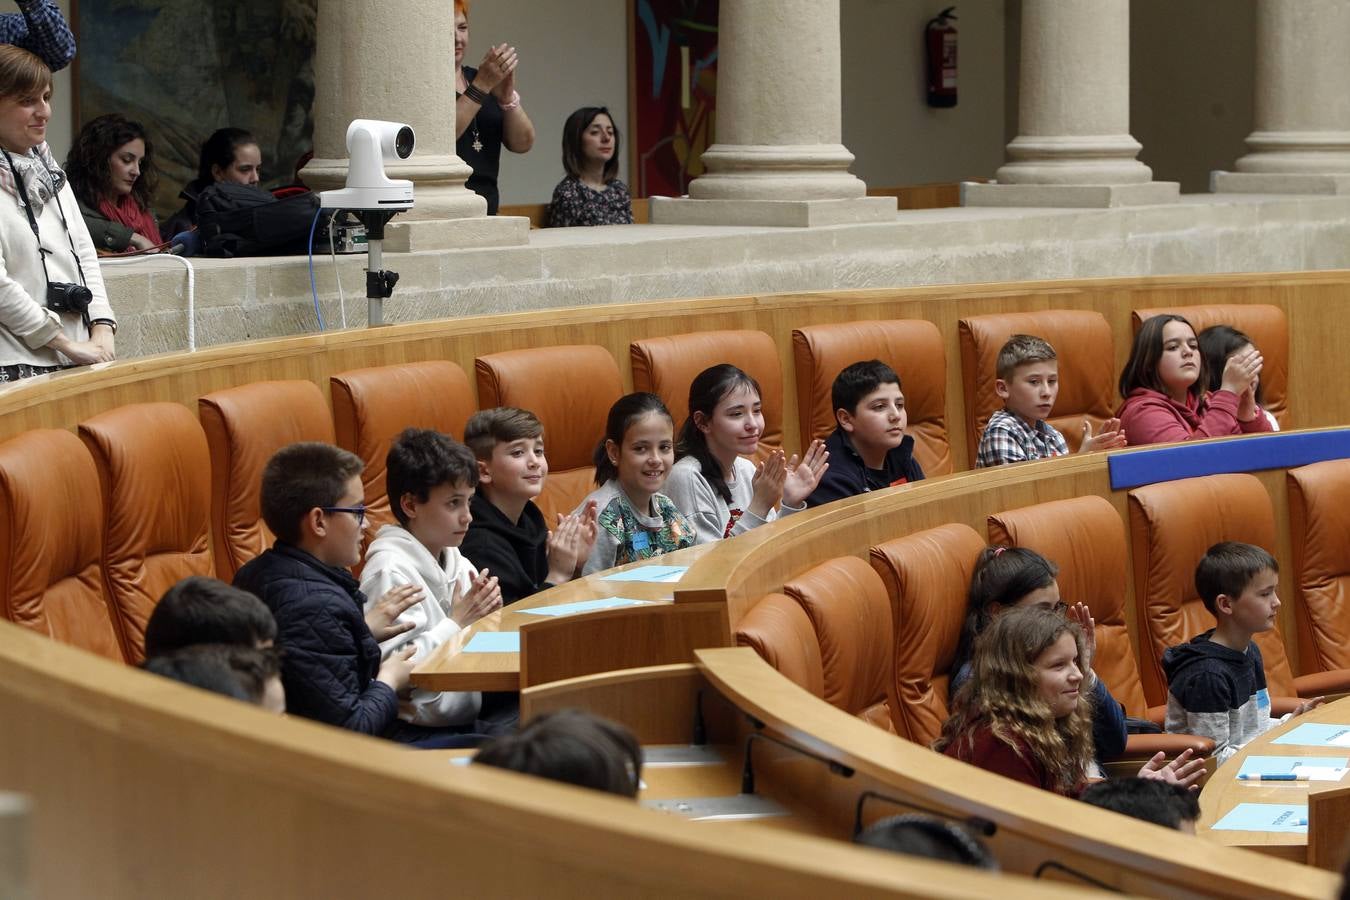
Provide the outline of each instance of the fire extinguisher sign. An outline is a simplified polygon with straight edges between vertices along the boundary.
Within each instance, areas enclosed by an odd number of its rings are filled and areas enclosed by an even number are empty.
[[[955,24],[956,18],[954,6],[945,8],[940,14],[927,22],[925,28],[926,72],[927,102],[931,107],[948,108],[957,106],[958,58],[958,32]]]

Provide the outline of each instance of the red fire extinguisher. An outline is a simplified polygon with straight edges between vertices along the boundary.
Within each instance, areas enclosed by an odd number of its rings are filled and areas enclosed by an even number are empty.
[[[925,42],[927,62],[927,102],[931,107],[948,108],[957,106],[958,32],[954,23],[957,19],[954,6],[945,9],[937,16],[927,22],[925,29]]]

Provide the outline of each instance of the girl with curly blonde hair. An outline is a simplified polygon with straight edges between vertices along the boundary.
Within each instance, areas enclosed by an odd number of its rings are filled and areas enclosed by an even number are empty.
[[[1085,786],[1093,752],[1091,695],[1084,693],[1082,633],[1079,626],[1054,609],[1034,607],[1012,609],[997,617],[978,637],[973,655],[971,675],[952,698],[952,714],[932,749],[999,774],[1067,796],[1077,796]],[[1189,749],[1169,763],[1160,751],[1137,775],[1192,787],[1204,775],[1204,761],[1192,759]]]

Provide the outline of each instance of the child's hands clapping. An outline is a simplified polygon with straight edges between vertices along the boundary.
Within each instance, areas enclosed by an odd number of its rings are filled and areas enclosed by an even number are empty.
[[[776,450],[771,453],[757,466],[755,475],[752,481],[752,498],[747,511],[761,519],[765,518],[783,500],[784,486],[787,476],[787,460],[782,450]]]
[[[455,596],[452,601],[449,617],[462,628],[466,627],[500,608],[502,604],[501,591],[496,576],[490,576],[489,569],[483,569],[473,581],[468,590]]]
[[[409,690],[411,674],[416,664],[411,660],[417,648],[411,644],[393,652],[382,661],[375,680],[384,683],[401,696],[405,696]]]
[[[1137,773],[1139,778],[1164,781],[1192,790],[1198,790],[1200,780],[1205,776],[1205,758],[1192,759],[1193,751],[1189,748],[1181,752],[1172,762],[1167,762],[1164,751],[1157,752]]]
[[[1249,347],[1234,353],[1227,359],[1222,378],[1221,389],[1230,391],[1241,398],[1248,391],[1254,392],[1255,385],[1263,365],[1263,357],[1255,347]],[[1254,405],[1254,393],[1252,402]]]
[[[1066,607],[1065,617],[1078,625],[1083,637],[1082,645],[1083,659],[1083,674],[1085,679],[1091,671],[1096,648],[1095,633],[1095,620],[1086,604],[1079,602]]]
[[[580,514],[575,517],[579,520],[578,541],[578,557],[573,577],[579,576],[594,547],[598,534],[598,502],[590,499]]]
[[[801,461],[795,454],[786,464],[786,475],[782,492],[782,502],[785,506],[800,507],[812,493],[827,470],[829,454],[821,440],[812,441]]]
[[[1120,449],[1128,445],[1120,421],[1117,417],[1104,421],[1097,434],[1093,435],[1090,422],[1085,420],[1083,426],[1083,436],[1079,452],[1088,452]]]
[[[416,627],[413,621],[398,621],[400,615],[423,599],[423,593],[420,587],[410,584],[395,586],[382,595],[364,616],[367,626],[379,644]]]
[[[582,535],[582,525],[579,516],[559,514],[556,528],[549,534],[547,542],[548,583],[556,585],[569,581],[576,570]]]

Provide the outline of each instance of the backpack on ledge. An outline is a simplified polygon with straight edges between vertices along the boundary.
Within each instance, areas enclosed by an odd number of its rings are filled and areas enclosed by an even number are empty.
[[[198,229],[206,256],[226,258],[277,255],[304,255],[310,252],[309,235],[320,200],[317,193],[308,192],[281,199],[256,186],[217,182],[202,190],[197,201]],[[314,235],[326,234],[327,217],[322,216]]]

